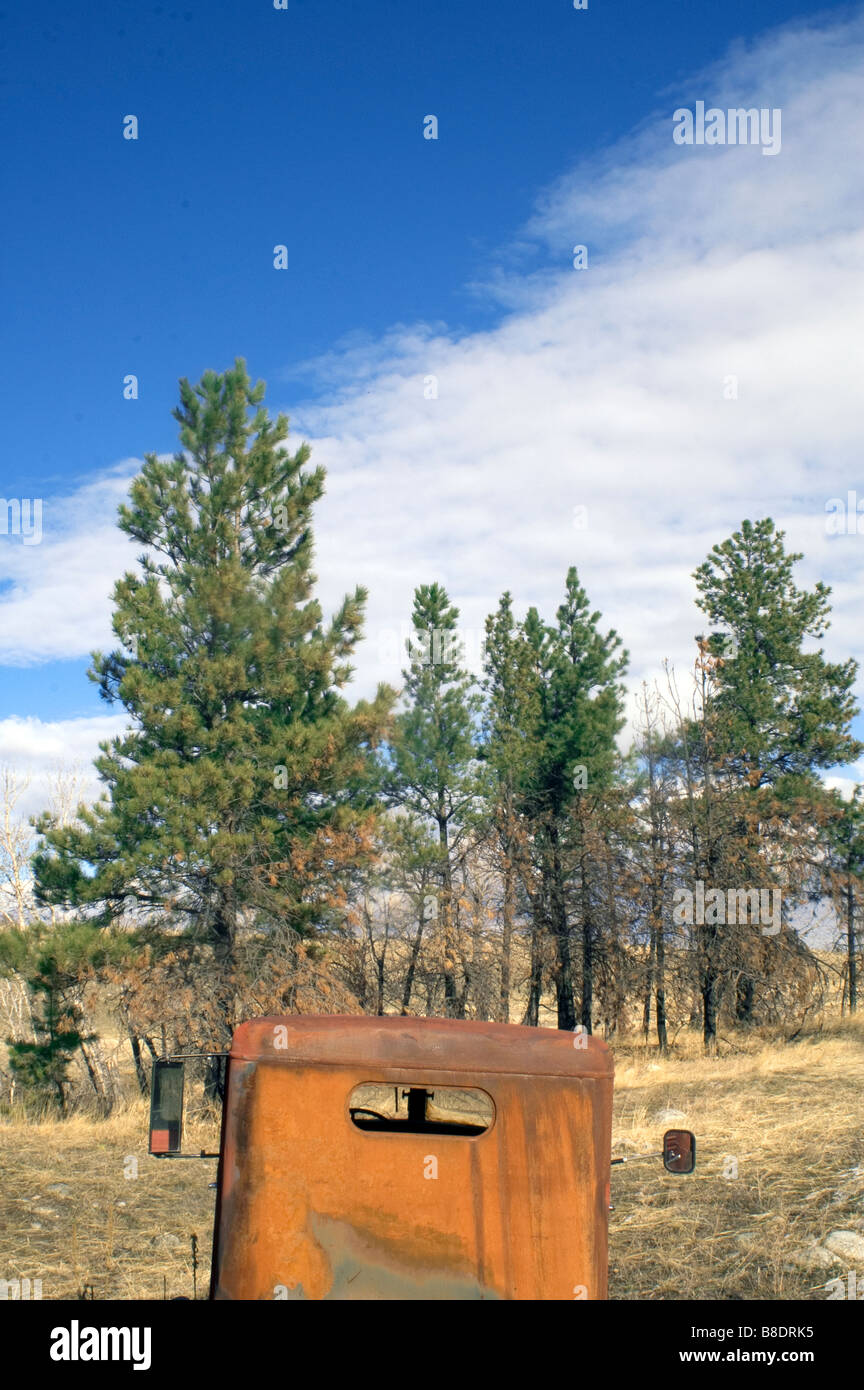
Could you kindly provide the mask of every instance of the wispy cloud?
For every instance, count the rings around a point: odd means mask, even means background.
[[[330,609],[358,581],[370,588],[366,642],[358,656],[358,689],[399,677],[398,637],[409,616],[414,585],[436,579],[445,583],[473,636],[504,589],[553,615],[568,565],[575,563],[592,601],[632,651],[631,686],[658,673],[665,657],[684,669],[693,659],[692,637],[702,626],[690,574],[711,547],[748,517],[772,515],[805,557],[800,581],[827,580],[834,588],[834,624],[824,645],[832,657],[864,656],[859,610],[864,564],[864,536],[827,537],[825,502],[864,484],[860,437],[860,332],[864,254],[864,18],[789,27],[746,47],[736,46],[715,67],[676,84],[630,138],[578,165],[540,195],[519,239],[477,282],[504,307],[494,330],[458,334],[439,324],[396,327],[381,340],[357,336],[326,358],[302,365],[330,390],[293,412],[293,425],[328,470],[328,491],[315,520],[322,599]],[[118,497],[135,465],[126,464],[70,499],[66,528],[52,534],[47,500],[43,546],[0,550],[0,574],[15,585],[2,596],[0,655],[9,662],[75,655],[110,642],[108,594],[134,553],[113,525]],[[703,99],[712,105],[783,108],[783,151],[767,160],[757,147],[681,147],[672,142],[672,111]],[[573,245],[588,245],[588,269],[570,269]],[[292,410],[271,381],[269,405]],[[574,525],[576,507],[586,508],[587,528]]]

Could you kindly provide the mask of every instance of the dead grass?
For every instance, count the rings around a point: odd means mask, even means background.
[[[80,1116],[31,1124],[12,1119],[0,1124],[0,1168],[3,1174],[3,1199],[0,1205],[0,1279],[42,1278],[42,1299],[158,1299],[193,1295],[191,1233],[198,1234],[198,1297],[207,1297],[215,1193],[207,1188],[216,1175],[216,1160],[165,1161],[147,1155],[147,1109],[139,1100],[103,1122]],[[218,1126],[188,1126],[183,1147],[218,1149]]]
[[[697,1135],[697,1167],[693,1176],[675,1177],[649,1161],[613,1168],[610,1225],[610,1294],[616,1299],[824,1299],[826,1281],[845,1272],[845,1264],[809,1273],[794,1263],[795,1254],[840,1228],[864,1233],[864,1022],[837,1024],[794,1044],[776,1044],[758,1038],[711,1061],[698,1054],[698,1038],[688,1037],[674,1056],[665,1061],[636,1048],[616,1050],[615,1155],[657,1150],[664,1129],[685,1126]],[[659,1113],[666,1109],[681,1111],[686,1118],[664,1120]]]
[[[673,1177],[655,1159],[613,1168],[610,1225],[610,1296],[614,1299],[682,1300],[687,1299],[825,1299],[825,1282],[846,1266],[809,1273],[793,1264],[792,1255],[839,1228],[864,1233],[864,1021],[839,1023],[791,1044],[755,1037],[709,1061],[702,1056],[696,1036],[680,1036],[669,1059],[627,1041],[616,1045],[616,1100],[613,1152],[617,1155],[655,1152],[666,1128],[688,1127],[697,1134],[697,1169],[691,1177]],[[104,1122],[79,1116],[30,1124],[15,1116],[0,1121],[0,1167],[4,1195],[0,1209],[0,1278],[42,1278],[44,1299],[158,1299],[192,1294],[191,1233],[199,1238],[198,1297],[207,1294],[214,1200],[215,1161],[160,1162],[146,1155],[146,1109],[137,1100]],[[216,1125],[190,1124],[184,1148],[218,1148]],[[663,1110],[681,1111],[685,1119],[664,1119]]]

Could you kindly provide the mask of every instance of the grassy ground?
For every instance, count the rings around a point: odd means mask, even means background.
[[[754,1039],[744,1049],[708,1061],[699,1054],[697,1038],[684,1039],[668,1061],[626,1042],[616,1048],[616,1112],[612,1151],[617,1155],[654,1152],[666,1128],[687,1127],[697,1134],[697,1169],[691,1177],[673,1177],[655,1159],[613,1168],[610,1225],[610,1296],[615,1299],[825,1299],[827,1281],[850,1268],[821,1245],[833,1230],[864,1233],[864,1019],[861,1026],[845,1023],[789,1045]],[[0,1123],[0,1278],[41,1278],[43,1299],[157,1299],[193,1294],[191,1233],[198,1234],[198,1297],[207,1295],[216,1161],[159,1162],[146,1156],[146,1112],[140,1100],[101,1123],[81,1116],[35,1124],[9,1117]],[[218,1147],[216,1127],[199,1124],[188,1127],[184,1148]],[[858,1282],[864,1285],[864,1264],[858,1264]]]
[[[697,1039],[689,1039],[690,1054],[663,1061],[645,1055],[616,1053],[616,1101],[613,1154],[654,1151],[664,1128],[687,1127],[697,1135],[697,1166],[694,1175],[675,1177],[649,1161],[613,1168],[610,1226],[610,1295],[618,1299],[825,1299],[825,1285],[833,1276],[845,1276],[849,1266],[820,1247],[832,1231],[845,1230],[864,1235],[864,1027],[845,1024],[789,1045],[753,1041],[747,1049],[709,1061],[697,1054]],[[682,1119],[660,1119],[663,1110],[681,1111]],[[864,1264],[858,1263],[859,1287],[864,1276]]]
[[[0,1207],[0,1278],[42,1278],[42,1299],[158,1299],[193,1295],[192,1232],[199,1236],[197,1293],[207,1297],[215,1193],[207,1187],[216,1177],[216,1160],[160,1161],[147,1156],[147,1110],[140,1100],[103,1122],[79,1116],[36,1124],[0,1123],[0,1163],[3,1197]],[[183,1148],[218,1149],[218,1126],[187,1126]]]

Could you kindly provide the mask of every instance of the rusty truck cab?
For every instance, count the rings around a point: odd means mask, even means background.
[[[228,1062],[215,1231],[211,1296],[216,1299],[603,1299],[606,1295],[606,1245],[613,1067],[609,1049],[598,1039],[545,1029],[439,1019],[286,1016],[248,1022],[236,1029]]]

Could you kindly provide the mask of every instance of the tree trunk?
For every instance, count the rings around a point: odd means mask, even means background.
[[[385,969],[385,962],[386,954],[383,949],[381,953],[376,959],[376,981],[377,987],[376,1010],[377,1016],[382,1017],[384,1013]]]
[[[113,1079],[102,1054],[98,1039],[89,1042],[81,1041],[80,1050],[96,1097],[99,1113],[104,1117],[110,1115],[116,1100],[116,1093]]]
[[[452,876],[449,849],[448,824],[446,817],[440,815],[437,820],[439,832],[439,843],[442,855],[442,882],[441,907],[444,961],[444,981],[445,1013],[446,1017],[456,1017],[458,1013],[458,1002],[454,968],[454,939],[452,888]]]
[[[464,971],[462,988],[459,992],[457,1003],[457,1017],[463,1019],[467,1016],[468,997],[471,983],[471,971],[469,966]]]
[[[655,968],[656,934],[654,923],[649,921],[649,952],[643,1000],[642,1023],[642,1031],[644,1039],[647,1045],[650,1029],[651,1007],[655,981]]]
[[[510,1019],[511,965],[512,932],[515,913],[515,876],[508,847],[505,856],[503,898],[499,1014],[500,1021],[508,1023]]]
[[[665,979],[665,938],[663,925],[660,887],[655,883],[652,887],[652,916],[654,921],[656,986],[656,1020],[658,1047],[661,1054],[666,1054],[668,1047]]]
[[[230,1050],[235,1020],[235,1001],[232,977],[234,965],[234,947],[237,919],[236,901],[230,889],[220,894],[214,917],[212,930],[216,978],[215,987],[217,1018],[213,1031],[214,1055],[208,1056],[206,1065],[204,1091],[205,1101],[215,1105],[221,1104],[224,1098],[224,1070],[220,1053]]]
[[[359,967],[357,975],[357,987],[356,991],[358,1003],[361,1013],[366,1014],[368,1001],[369,985],[367,970],[367,951],[368,943],[365,937],[362,941]]]
[[[425,895],[422,896],[417,932],[413,944],[404,983],[401,1010],[401,1014],[405,1016],[409,1015],[411,998],[421,944],[424,925],[424,913]]]
[[[574,996],[572,956],[563,881],[563,873],[560,857],[557,826],[550,825],[547,830],[550,848],[547,876],[547,888],[551,922],[556,948],[557,966],[556,971],[557,1025],[560,1030],[573,1031],[577,1023]]]
[[[754,981],[748,973],[743,973],[739,975],[736,987],[736,1021],[743,1026],[749,1026],[752,1022],[753,1008],[755,993]]]
[[[541,905],[537,903],[534,907],[532,919],[529,986],[527,1005],[522,1021],[523,1026],[539,1027],[539,1011],[542,983],[542,965],[541,946],[543,917]]]
[[[137,1083],[142,1096],[147,1097],[149,1093],[148,1078],[144,1067],[139,1039],[131,1028],[127,1026],[127,1032],[132,1052]]]
[[[847,885],[847,938],[848,972],[849,987],[848,992],[850,1014],[855,1014],[857,1005],[857,963],[855,917],[854,886],[850,875]]]
[[[703,1004],[703,1040],[706,1053],[713,1054],[716,1050],[718,1010],[718,975],[710,961],[703,971],[701,989],[701,993]]]
[[[661,926],[658,935],[658,966],[656,996],[656,1020],[658,1047],[661,1054],[665,1054],[668,1049],[667,1018],[665,982],[665,945]]]
[[[592,1030],[594,993],[594,925],[590,897],[590,886],[588,866],[584,852],[580,861],[582,917],[582,995],[580,1021],[583,1028],[590,1034]]]

